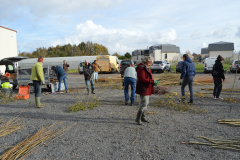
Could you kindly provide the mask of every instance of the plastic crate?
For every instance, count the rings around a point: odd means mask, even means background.
[[[27,86],[19,86],[19,91],[18,95],[15,96],[15,99],[20,99],[24,100],[29,98],[30,92],[30,86],[29,85]]]

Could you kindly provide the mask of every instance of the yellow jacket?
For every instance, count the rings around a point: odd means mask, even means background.
[[[43,81],[44,81],[44,79],[43,68],[42,63],[38,62],[34,64],[32,68],[31,75],[31,76],[30,80]]]

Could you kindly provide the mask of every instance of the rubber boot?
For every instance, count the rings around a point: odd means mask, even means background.
[[[136,121],[138,125],[143,125],[141,121],[142,113],[142,111],[138,111],[137,116],[135,120]]]
[[[149,121],[145,119],[145,113],[143,113],[141,119],[142,122],[146,122],[149,123]]]
[[[190,101],[188,103],[189,105],[193,105],[193,100],[191,98]]]
[[[36,108],[43,108],[44,106],[44,104],[41,104],[40,101],[40,97],[35,97],[36,104]]]
[[[87,89],[88,93],[89,96],[90,94],[90,89]]]
[[[92,90],[92,94],[95,94],[94,89],[93,87]]]

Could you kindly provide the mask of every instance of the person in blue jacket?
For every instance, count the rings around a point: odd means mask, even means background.
[[[189,100],[188,104],[193,104],[193,81],[196,74],[195,67],[195,66],[190,57],[188,57],[188,54],[184,54],[183,56],[183,60],[184,60],[181,67],[182,72],[180,78],[180,79],[184,79],[183,80],[181,88],[182,97],[184,97],[180,100],[183,102],[185,101],[184,95],[185,97],[185,88],[188,83],[190,94],[190,102]]]
[[[58,92],[60,92],[61,88],[61,84],[63,80],[64,82],[66,92],[68,92],[68,90],[66,78],[67,78],[66,73],[63,68],[57,65],[56,67],[54,66],[51,67],[52,70],[54,70],[57,76],[59,83]]]

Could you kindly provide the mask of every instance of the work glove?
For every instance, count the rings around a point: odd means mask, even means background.
[[[154,81],[154,86],[157,86],[159,83],[159,81],[155,80]]]
[[[42,84],[45,85],[45,81],[42,81]]]

